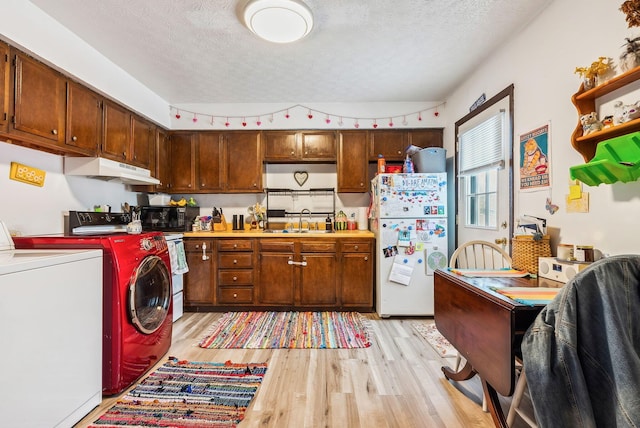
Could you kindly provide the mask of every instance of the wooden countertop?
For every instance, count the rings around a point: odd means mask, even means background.
[[[247,230],[241,231],[229,229],[226,231],[210,231],[188,232],[183,233],[185,238],[275,238],[299,238],[303,237],[324,239],[323,238],[343,239],[346,238],[374,238],[373,232],[366,230],[354,230],[338,231],[331,233],[316,231],[306,233],[296,232],[283,232],[279,231],[275,233],[268,232],[263,230]]]

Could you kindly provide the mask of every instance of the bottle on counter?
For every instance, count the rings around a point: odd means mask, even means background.
[[[414,173],[414,167],[413,162],[408,154],[407,153],[403,166],[403,172],[406,173]]]
[[[331,231],[333,229],[332,226],[332,222],[330,216],[328,215],[325,221],[325,228],[327,231]]]
[[[377,171],[380,175],[381,174],[385,173],[386,165],[385,159],[383,155],[379,153],[378,157],[377,166],[378,164]]]

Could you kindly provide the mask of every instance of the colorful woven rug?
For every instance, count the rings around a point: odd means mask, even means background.
[[[179,361],[171,357],[169,361],[155,371],[135,387],[89,427],[101,428],[110,427],[191,427],[234,427],[241,421],[265,374],[267,367],[266,363],[249,364],[198,362]]]
[[[451,357],[456,357],[458,353],[457,351],[449,342],[437,329],[433,321],[426,322],[425,320],[420,322],[414,322],[412,325],[415,330],[434,348],[439,355],[446,358]]]
[[[363,315],[356,312],[227,312],[214,324],[210,333],[200,342],[199,346],[205,348],[251,348],[258,349],[281,348],[364,348],[370,346],[369,336]]]

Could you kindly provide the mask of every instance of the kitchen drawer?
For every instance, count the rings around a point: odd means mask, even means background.
[[[331,252],[335,253],[337,249],[337,243],[334,241],[328,241],[324,238],[316,241],[305,241],[301,242],[301,252]]]
[[[218,258],[219,262],[218,269],[233,268],[249,268],[253,267],[253,253],[220,253]]]
[[[244,270],[220,270],[218,274],[219,282],[219,286],[236,285],[253,285],[254,278],[253,269],[246,269]]]
[[[280,241],[267,238],[260,240],[259,244],[261,252],[294,252],[294,241]]]
[[[217,245],[218,251],[253,251],[253,240],[247,239],[234,239],[232,240],[218,240]]]
[[[213,249],[213,240],[211,239],[190,238],[184,239],[184,243],[185,251],[189,252],[190,251],[202,251],[202,245],[205,244],[208,251]]]
[[[218,304],[253,304],[253,287],[222,287],[218,289]]]
[[[368,242],[342,242],[342,252],[370,252],[371,248],[371,242],[367,241]]]

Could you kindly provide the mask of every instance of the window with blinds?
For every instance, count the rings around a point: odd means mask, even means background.
[[[464,191],[465,205],[465,223],[466,227],[497,228],[498,206],[498,169],[504,168],[504,142],[505,110],[500,110],[489,118],[462,133],[459,137],[459,162],[458,175],[461,181],[460,189]]]
[[[504,158],[503,139],[505,111],[501,109],[499,112],[483,122],[461,134],[459,140],[459,164],[458,175],[466,175],[489,169],[504,167]]]

